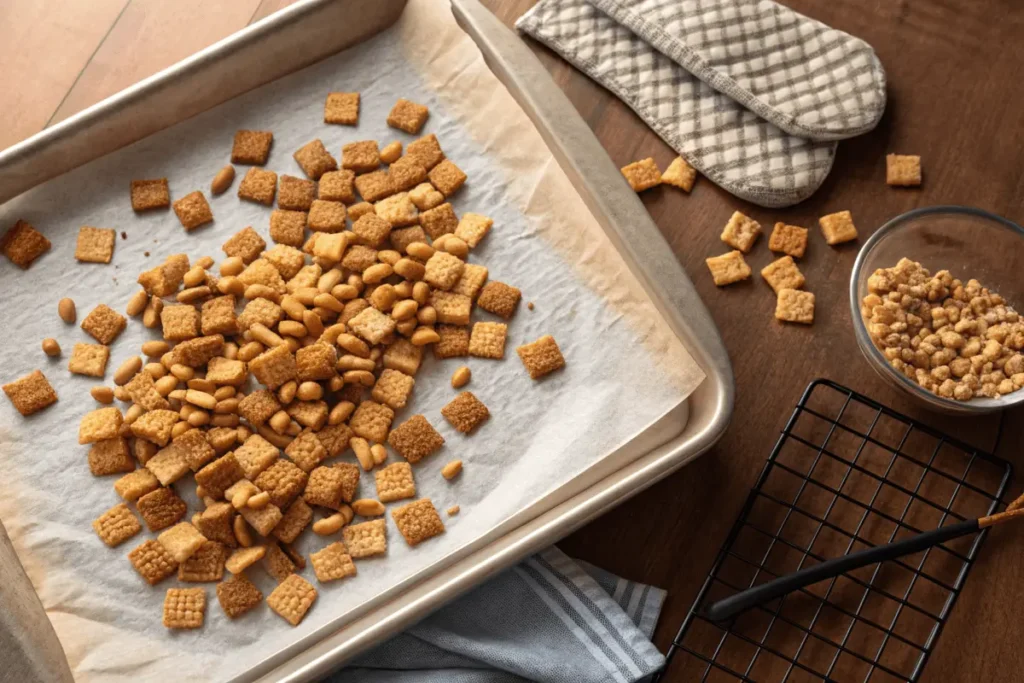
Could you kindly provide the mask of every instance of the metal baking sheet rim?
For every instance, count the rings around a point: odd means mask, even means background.
[[[706,379],[683,405],[685,429],[638,459],[437,572],[404,594],[373,608],[340,629],[295,653],[284,651],[272,655],[235,681],[303,681],[324,675],[360,651],[379,642],[520,559],[556,541],[668,475],[709,449],[722,435],[731,417],[734,391],[731,366],[717,329],[693,286],[658,229],[584,121],[524,42],[475,0],[449,0],[457,20],[480,48],[486,62],[528,115],[594,215],[646,289],[662,315],[706,374]],[[207,76],[209,88],[227,94],[201,111],[348,47],[392,25],[404,8],[406,0],[387,0],[359,5],[366,25],[354,25],[347,0],[305,0],[239,32],[177,64],[0,153],[0,201],[4,201],[44,181],[197,113],[195,99],[183,96],[187,85],[194,96],[197,76]],[[225,93],[223,80],[236,74],[247,59],[266,56],[266,47],[294,60],[260,72],[259,82],[234,79],[236,85]],[[328,32],[339,25],[323,18],[345,19],[346,34],[333,37],[332,48],[289,49],[312,31]],[[119,130],[112,122],[128,120],[149,100],[150,115],[143,125]],[[0,531],[0,553],[14,553],[5,534]],[[105,148],[96,154],[96,137]],[[166,119],[168,109],[178,116],[173,120]],[[161,107],[151,106],[161,97]]]

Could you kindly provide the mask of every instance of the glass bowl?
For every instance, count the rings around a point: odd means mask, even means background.
[[[861,248],[853,268],[850,285],[850,307],[857,342],[871,367],[891,384],[914,396],[935,410],[963,415],[990,413],[1024,403],[1024,389],[995,398],[980,397],[962,401],[941,397],[926,390],[890,366],[882,353],[872,342],[860,311],[860,303],[868,293],[867,280],[876,269],[895,266],[900,259],[905,257],[920,263],[932,273],[944,269],[963,281],[973,278],[992,291],[1001,295],[1009,305],[1024,316],[1024,229],[1009,220],[975,208],[956,206],[936,206],[912,210],[891,220],[874,233]]]

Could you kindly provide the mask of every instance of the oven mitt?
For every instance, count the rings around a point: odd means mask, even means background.
[[[790,134],[817,140],[840,140],[873,130],[882,115],[886,104],[885,73],[872,48],[866,42],[767,0],[589,0],[590,3],[704,82]]]
[[[518,20],[515,27],[543,43],[623,100],[660,136],[702,174],[736,196],[765,207],[790,206],[810,196],[826,178],[833,162],[836,143],[791,135],[704,82],[644,40],[584,0],[542,0]]]

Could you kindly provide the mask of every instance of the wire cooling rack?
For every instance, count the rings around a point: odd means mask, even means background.
[[[741,614],[729,623],[717,624],[701,617],[704,606],[747,588],[837,556],[996,511],[1013,472],[1010,464],[918,423],[838,384],[819,379],[808,387],[787,424],[669,650],[662,681],[848,682],[916,683],[960,592],[986,533],[963,538],[896,560],[866,567],[811,586]]]

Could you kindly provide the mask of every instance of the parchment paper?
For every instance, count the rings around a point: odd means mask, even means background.
[[[7,382],[40,367],[55,386],[61,402],[33,418],[22,419],[8,402],[0,400],[0,515],[54,625],[78,681],[221,680],[236,676],[285,647],[299,647],[381,594],[408,585],[531,504],[559,489],[681,404],[704,376],[670,331],[584,205],[526,117],[484,63],[477,47],[457,26],[445,1],[412,0],[398,24],[370,41],[225,104],[48,183],[0,207],[0,226],[24,217],[50,237],[55,247],[26,272],[0,263],[5,332],[0,351],[0,380]],[[187,235],[170,211],[134,215],[127,190],[131,178],[170,177],[172,199],[199,188],[208,194],[209,180],[227,160],[234,130],[244,128],[275,132],[269,169],[302,177],[291,152],[318,137],[334,155],[349,141],[414,139],[385,125],[386,114],[399,95],[428,105],[432,111],[424,132],[436,132],[448,156],[470,175],[453,202],[457,212],[475,211],[493,217],[495,228],[469,260],[489,266],[491,278],[521,287],[524,301],[510,325],[505,360],[453,359],[438,363],[428,351],[409,407],[399,413],[396,423],[422,411],[447,439],[443,451],[414,467],[419,495],[432,497],[439,511],[458,503],[462,514],[445,519],[448,532],[412,550],[389,521],[388,556],[358,561],[358,577],[318,586],[320,597],[299,628],[292,628],[264,606],[233,622],[225,617],[208,583],[206,625],[198,632],[168,632],[161,624],[162,602],[175,577],[152,589],[134,572],[125,555],[153,533],[144,532],[115,550],[105,547],[91,530],[91,520],[120,501],[111,487],[116,477],[94,478],[87,469],[87,448],[76,443],[80,416],[97,407],[87,393],[98,381],[69,374],[65,364],[75,341],[93,341],[79,328],[64,325],[56,315],[57,300],[70,295],[77,301],[80,321],[99,302],[123,311],[139,273],[175,251],[222,260],[221,243],[249,224],[268,239],[269,208],[237,200],[238,179],[227,194],[210,199],[216,223]],[[454,395],[448,377],[462,363],[474,370],[470,388],[489,407],[493,417],[470,437],[457,434],[438,413]],[[515,354],[515,346],[552,333],[566,356],[568,368],[537,383],[530,380]],[[73,257],[80,225],[116,228],[120,236],[111,265],[78,264]],[[322,124],[323,101],[331,90],[362,92],[359,128]],[[107,377],[146,340],[157,337],[135,320],[113,346]],[[439,473],[442,464],[457,457],[466,463],[460,479],[446,483]],[[38,348],[41,338],[57,337],[65,356],[50,362]],[[189,503],[189,515],[200,509],[190,477],[174,486]],[[298,545],[307,555],[330,542],[307,532]],[[276,584],[261,568],[253,568],[250,576],[267,595]],[[375,496],[372,474],[363,474],[360,495]]]

